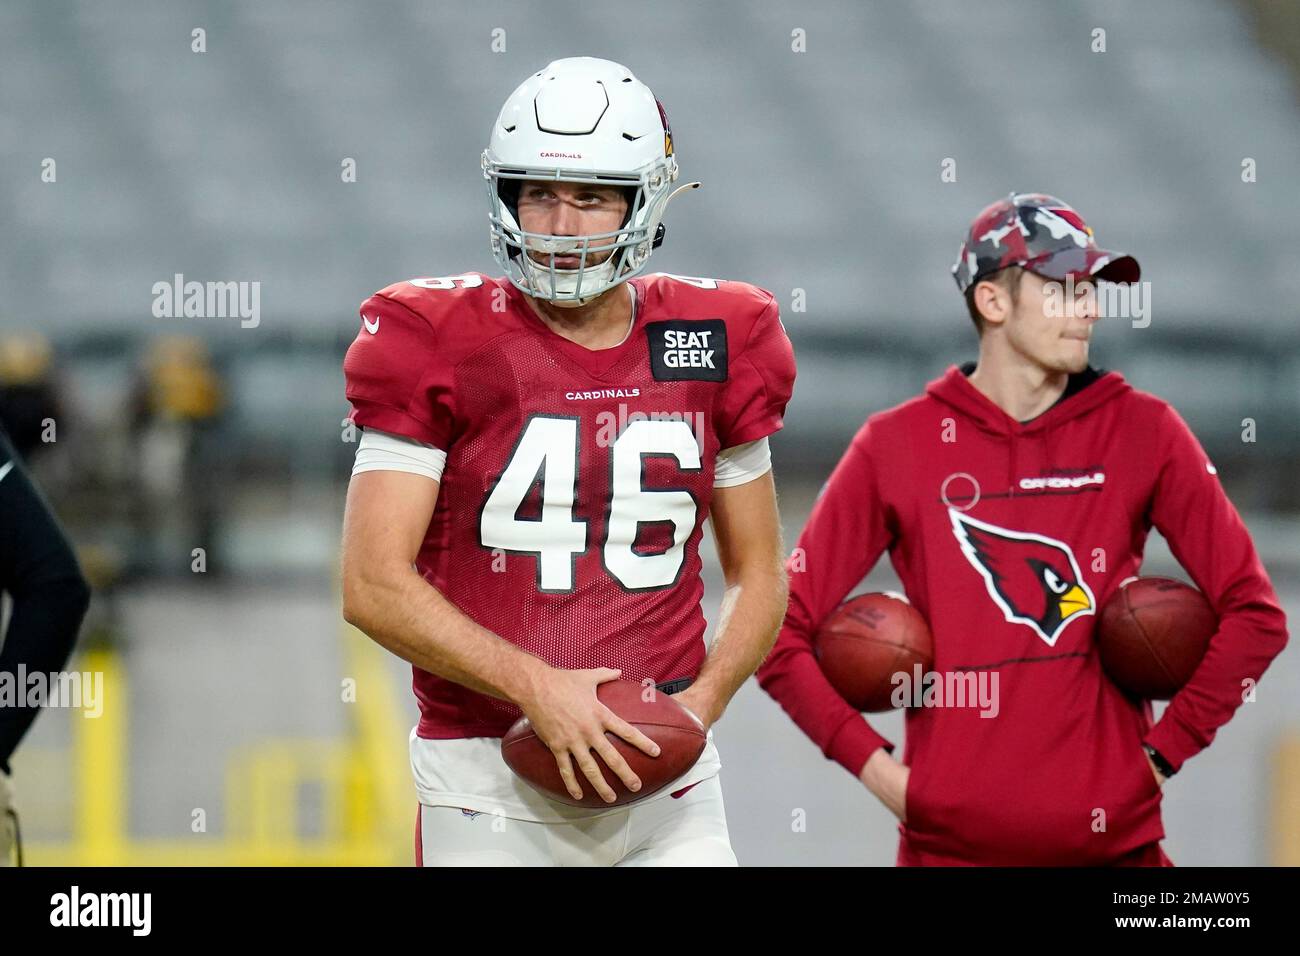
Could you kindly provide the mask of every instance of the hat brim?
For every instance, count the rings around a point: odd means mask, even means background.
[[[1130,255],[1113,251],[1090,248],[1078,248],[1058,252],[1026,264],[1025,268],[1042,276],[1057,280],[1064,280],[1068,277],[1089,277],[1109,282],[1124,283],[1138,282],[1140,278],[1140,267],[1136,259]]]

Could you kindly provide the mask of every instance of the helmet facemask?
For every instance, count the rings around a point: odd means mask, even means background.
[[[562,304],[582,305],[643,271],[652,251],[662,240],[661,220],[678,173],[675,157],[669,156],[646,165],[638,174],[568,170],[552,167],[518,168],[494,163],[486,150],[481,161],[489,195],[492,252],[513,284],[530,296]],[[584,236],[562,236],[524,231],[519,222],[517,201],[524,179],[624,187],[630,195],[627,214],[618,230]],[[579,261],[575,268],[559,268],[555,259],[575,255]],[[526,254],[525,249],[544,254],[541,262]],[[591,261],[606,253],[604,261]]]

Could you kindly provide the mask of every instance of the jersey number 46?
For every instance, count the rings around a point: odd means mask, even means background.
[[[580,420],[576,417],[536,415],[528,421],[507,463],[485,501],[479,523],[479,542],[487,548],[537,555],[539,591],[564,592],[573,590],[577,558],[588,549],[587,522],[573,516],[578,493]],[[607,505],[606,537],[601,546],[603,568],[627,590],[650,590],[674,585],[684,563],[685,544],[696,523],[698,503],[689,491],[681,489],[645,490],[642,481],[643,457],[672,457],[681,471],[698,471],[701,466],[701,452],[689,424],[679,420],[643,420],[629,423],[610,447],[610,499]],[[641,523],[672,523],[672,545],[660,553],[642,554],[633,549]],[[523,502],[540,480],[541,517],[524,519],[518,516]]]

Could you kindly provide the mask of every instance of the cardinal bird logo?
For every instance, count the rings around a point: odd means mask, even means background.
[[[949,508],[954,533],[966,557],[984,579],[989,595],[1002,611],[1007,621],[1029,626],[1050,646],[1054,646],[1060,634],[1073,618],[1095,614],[1095,600],[1068,545],[1043,535],[1009,530],[971,518]]]

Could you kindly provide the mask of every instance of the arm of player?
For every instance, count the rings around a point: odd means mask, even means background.
[[[595,750],[631,791],[640,789],[640,780],[604,735],[607,729],[655,757],[660,749],[649,738],[601,704],[594,692],[597,684],[620,676],[617,669],[566,670],[554,668],[472,621],[415,570],[414,564],[437,501],[439,482],[425,476],[397,471],[378,470],[356,473],[350,482],[344,521],[342,575],[344,618],[385,648],[416,666],[486,694],[516,702],[532,721],[540,738],[552,749],[568,790],[577,799],[583,795],[573,770],[574,761],[607,803],[616,799],[591,754]]]
[[[773,650],[757,672],[759,683],[825,754],[861,780],[901,818],[907,769],[890,756],[893,746],[833,689],[814,657],[811,636],[863,578],[894,538],[892,526],[878,492],[875,466],[871,457],[871,422],[860,429],[824,487],[787,564],[790,574],[790,604]]]
[[[1150,519],[1168,541],[1174,555],[1213,605],[1220,623],[1197,670],[1170,703],[1144,740],[1175,769],[1212,742],[1218,728],[1228,721],[1288,639],[1284,612],[1241,518],[1223,490],[1203,450],[1183,419],[1170,407],[1157,433],[1166,436],[1162,465],[1151,504]]]
[[[9,594],[11,601],[7,631],[0,631],[0,673],[16,674],[21,665],[30,673],[49,673],[63,669],[71,652],[90,600],[90,591],[77,562],[74,550],[40,493],[26,473],[14,450],[0,429],[0,590]],[[39,707],[22,704],[0,707],[0,774],[7,773],[9,759],[39,712]]]
[[[391,652],[417,666],[486,694],[511,701],[524,693],[531,672],[542,662],[470,620],[419,575],[413,566],[436,502],[439,482],[421,476],[397,471],[370,471],[353,476],[348,491],[343,537],[342,574],[344,618]]]
[[[709,515],[726,585],[715,640],[692,686],[673,697],[700,718],[707,728],[717,721],[740,686],[751,676],[771,648],[785,610],[787,590],[782,558],[781,528],[771,470],[744,484],[715,488]]]

